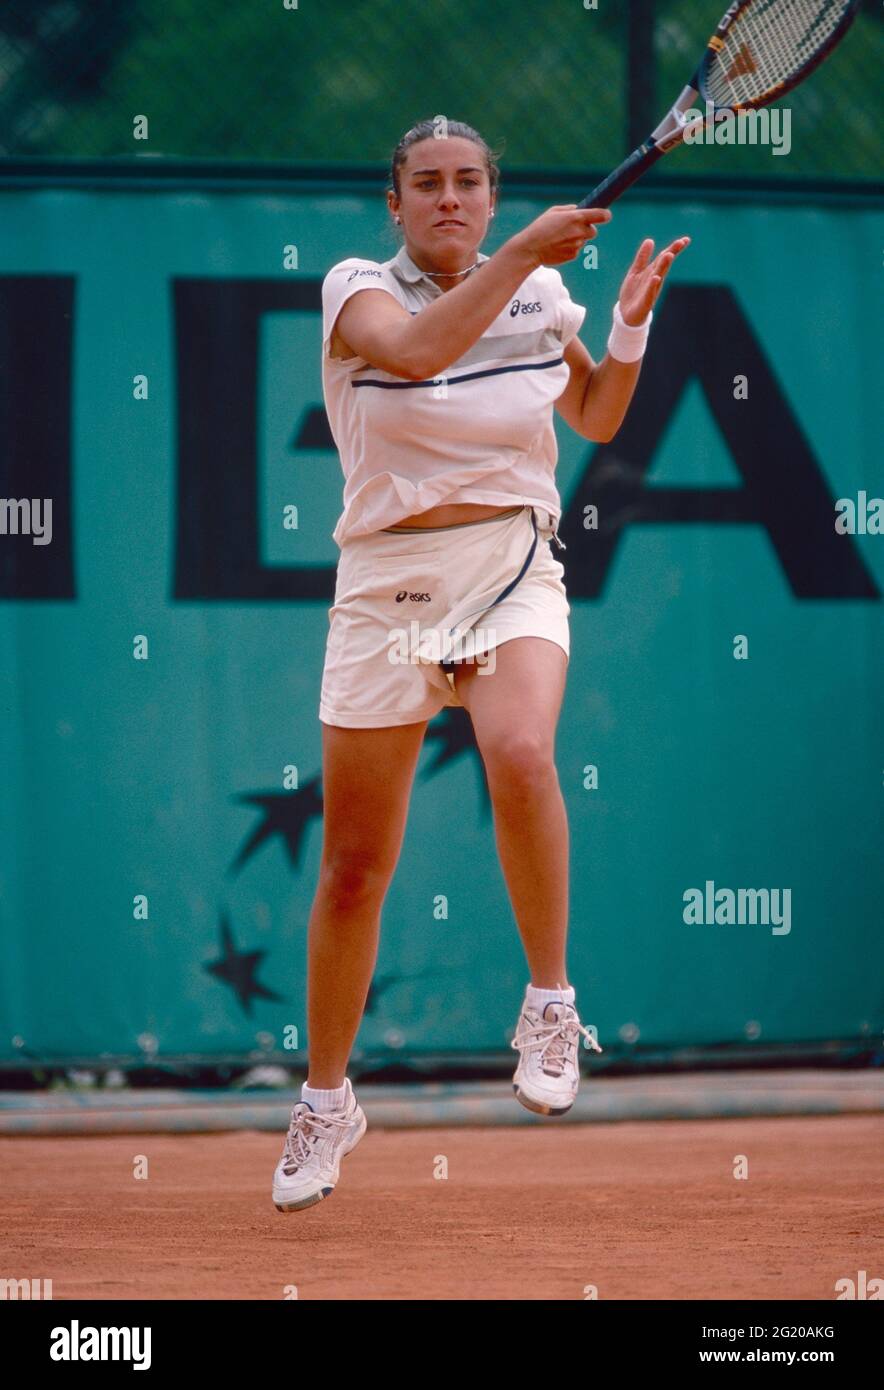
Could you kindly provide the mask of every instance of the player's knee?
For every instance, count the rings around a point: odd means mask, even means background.
[[[320,874],[320,886],[328,904],[334,910],[344,911],[382,901],[389,882],[390,872],[381,860],[369,855],[336,854],[325,861]]]
[[[548,779],[556,777],[554,752],[547,735],[527,729],[518,733],[509,732],[492,740],[482,751],[490,780],[499,792],[518,797],[537,789]]]

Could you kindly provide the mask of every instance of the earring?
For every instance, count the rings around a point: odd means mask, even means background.
[[[401,225],[401,219],[399,216],[395,216],[394,220],[397,225]]]

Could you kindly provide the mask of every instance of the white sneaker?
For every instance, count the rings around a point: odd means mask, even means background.
[[[354,1148],[366,1131],[367,1123],[364,1113],[355,1098],[350,1080],[345,1078],[345,1103],[342,1108],[331,1112],[315,1112],[308,1102],[302,1101],[294,1106],[282,1156],[274,1172],[272,1188],[272,1199],[277,1209],[283,1212],[298,1210],[311,1206],[331,1194],[338,1180],[341,1159]]]
[[[570,1109],[576,1097],[580,1079],[578,1056],[580,1035],[584,1034],[593,1050],[603,1052],[588,1029],[581,1024],[575,1006],[564,1001],[550,1001],[541,1014],[527,1005],[523,1006],[516,1032],[510,1045],[520,1053],[520,1060],[513,1078],[514,1093],[521,1104],[533,1112],[548,1115],[562,1115]]]

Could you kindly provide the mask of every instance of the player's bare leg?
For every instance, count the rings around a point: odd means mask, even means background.
[[[414,773],[428,721],[390,728],[352,729],[323,724],[323,845],[320,872],[308,928],[308,994],[309,1088],[338,1089],[344,1082],[348,1059],[362,1017],[377,955],[381,908],[400,853]]]
[[[568,912],[568,824],[554,760],[555,733],[565,685],[568,658],[557,644],[538,637],[516,637],[496,648],[494,670],[483,673],[474,661],[454,665],[457,694],[470,714],[488,778],[499,856],[529,966],[531,982],[540,989],[567,985],[565,958]]]

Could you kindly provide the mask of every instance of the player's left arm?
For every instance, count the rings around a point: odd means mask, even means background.
[[[608,354],[596,365],[584,344],[575,336],[564,350],[564,359],[570,369],[569,383],[555,404],[562,417],[577,434],[594,442],[607,443],[615,436],[623,421],[635,390],[642,362],[624,363]],[[619,301],[624,322],[630,326],[637,326],[644,322],[653,307],[671,265],[689,243],[690,237],[681,237],[651,260],[654,242],[650,239],[643,241],[621,287]]]

